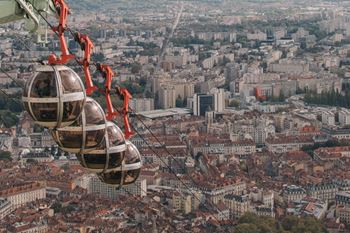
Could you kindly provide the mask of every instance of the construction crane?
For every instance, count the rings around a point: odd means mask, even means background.
[[[26,21],[26,29],[32,32],[38,31],[43,21],[48,24],[50,29],[57,35],[60,43],[60,55],[50,54],[48,58],[48,64],[37,66],[34,74],[27,82],[24,89],[22,98],[25,109],[36,123],[50,130],[54,140],[63,151],[75,153],[82,166],[97,174],[101,181],[119,187],[135,182],[140,174],[141,166],[141,156],[138,150],[129,140],[134,134],[131,130],[128,117],[129,101],[132,97],[126,88],[112,87],[112,81],[115,74],[110,66],[105,64],[94,63],[91,59],[94,46],[88,35],[72,32],[67,23],[70,12],[68,4],[63,0],[0,0],[0,24],[22,20]],[[79,59],[69,51],[64,34],[68,30],[84,52],[83,58]],[[90,65],[95,65],[97,71],[101,73],[105,80],[105,87],[101,89],[94,85],[90,72]],[[65,65],[73,59],[84,68],[85,86],[79,76],[70,68]],[[88,96],[98,91],[105,95],[107,106],[106,114],[98,103]],[[113,90],[123,101],[122,110],[118,112],[113,106],[111,94]],[[58,18],[57,26],[51,25],[42,13],[53,15]],[[119,115],[123,115],[124,133],[113,121]]]

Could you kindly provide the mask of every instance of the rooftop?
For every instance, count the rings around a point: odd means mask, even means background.
[[[0,191],[0,196],[5,197],[20,193],[23,193],[44,188],[44,185],[40,183],[36,182],[33,182],[29,183],[19,184],[9,188],[4,189]]]
[[[271,137],[266,140],[267,143],[272,144],[287,144],[292,143],[290,144],[301,143],[313,143],[313,139],[312,136],[279,136],[281,137],[277,137],[273,138]]]
[[[162,110],[158,110],[146,111],[138,113],[140,115],[146,118],[153,119],[161,118],[166,117],[172,117],[178,115],[184,115],[191,114],[192,112],[192,110],[185,108],[172,108],[170,109]]]

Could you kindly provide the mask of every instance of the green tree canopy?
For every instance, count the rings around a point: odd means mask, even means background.
[[[281,220],[280,224],[274,219],[270,217],[264,216],[258,216],[252,213],[247,213],[238,220],[238,224],[235,228],[235,232],[240,233],[301,233],[321,233],[326,232],[322,225],[320,221],[315,218],[310,216],[306,217],[288,216]]]
[[[184,102],[179,94],[176,100],[176,107],[181,108],[183,107],[184,103]]]
[[[257,226],[253,224],[243,223],[242,224],[238,224],[235,228],[235,232],[238,233],[258,233],[260,232],[257,227]]]
[[[136,74],[140,72],[142,67],[140,63],[136,62],[132,64],[131,67],[131,72],[134,74]]]
[[[12,127],[16,125],[18,125],[17,124],[19,120],[17,116],[12,112],[8,110],[0,110],[0,124],[1,124],[8,128]]]
[[[3,95],[5,94],[0,93],[0,110],[10,110],[10,111],[15,113],[19,113],[23,111],[23,106],[22,102],[17,95],[15,96],[11,96],[11,98],[8,98],[10,97]]]
[[[0,151],[0,160],[12,160],[11,156],[12,156],[11,152],[5,151]]]
[[[231,100],[228,105],[230,107],[239,107],[240,105],[239,101],[235,100]]]
[[[328,92],[324,91],[323,92],[319,94],[315,92],[311,91],[307,91],[304,97],[304,101],[309,104],[323,105],[334,106],[349,108],[350,106],[350,91],[348,90],[345,91],[345,94],[341,94],[340,92],[332,90]]]

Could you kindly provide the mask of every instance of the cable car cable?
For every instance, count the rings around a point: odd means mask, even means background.
[[[2,89],[0,89],[0,93],[1,91],[8,99],[12,99],[12,97],[11,97]]]
[[[131,196],[134,197],[135,200],[139,202],[142,202],[141,196],[141,198],[134,194],[133,194],[129,191],[123,187],[122,188],[123,190]],[[141,184],[138,186],[136,183],[134,184],[140,188],[142,192],[147,193],[146,191],[142,189]],[[163,206],[165,205],[159,202],[160,206],[161,206],[166,209],[168,209],[168,211],[170,211],[167,206]],[[176,226],[172,225],[174,224],[170,224],[171,228],[173,228],[176,233],[177,230]],[[137,209],[141,212],[145,211],[144,210],[140,208],[138,207],[140,206],[136,206]],[[157,201],[152,198],[152,200],[158,203]],[[162,211],[160,210],[159,210],[160,212]]]
[[[31,51],[31,50],[27,44],[19,37],[17,35],[13,34],[16,38],[19,42],[20,41],[23,46],[29,51]]]
[[[194,197],[201,203],[201,201],[195,194],[187,184],[181,179],[177,176],[176,172],[173,171],[173,170],[163,159],[153,148],[149,143],[150,142],[146,141],[144,137],[140,134],[136,128],[132,125],[134,130],[139,137],[144,141],[149,148],[160,160],[171,172],[180,182],[191,194]],[[202,203],[204,204],[206,208],[209,212],[214,212],[209,209],[204,203],[206,202]],[[218,211],[220,213],[222,212],[215,206],[214,206],[217,212]],[[213,217],[218,221],[220,221],[215,217]],[[212,209],[214,209],[213,207],[212,205]],[[211,204],[210,201],[209,203]],[[216,215],[212,215],[214,216]]]
[[[0,66],[0,71],[2,72],[9,78],[18,86],[22,88],[25,86],[21,84],[17,81],[17,80],[10,75],[9,75],[7,71],[6,71],[2,68]]]
[[[181,165],[177,160],[174,155],[172,155],[170,151],[167,149],[166,145],[162,146],[162,143],[158,138],[152,131],[145,123],[140,117],[133,109],[129,107],[129,109],[133,112],[136,117],[142,124],[150,133],[156,140],[161,146],[171,157],[180,168],[181,166]],[[208,199],[208,202],[212,205],[216,207],[217,211],[219,211],[220,214],[221,212],[213,202]],[[192,177],[190,176],[188,176],[193,183],[196,184],[196,183]]]

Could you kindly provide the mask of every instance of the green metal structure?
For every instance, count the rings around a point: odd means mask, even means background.
[[[46,14],[52,14],[56,12],[53,2],[50,0],[0,0],[0,24],[3,24],[20,20],[25,20],[25,25],[27,30],[31,32],[37,31],[40,26],[40,22],[41,18],[38,12]]]

